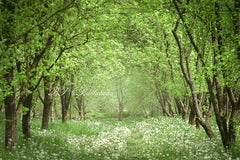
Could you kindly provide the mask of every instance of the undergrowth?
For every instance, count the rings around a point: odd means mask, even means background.
[[[40,120],[33,120],[31,123],[32,127],[31,134],[31,138],[27,139],[22,138],[20,127],[19,127],[18,142],[16,150],[9,152],[4,149],[4,123],[0,123],[1,128],[0,133],[0,160],[22,159],[33,160],[51,160],[55,159],[72,160],[87,159],[91,160],[124,159],[128,160],[135,159],[153,159],[151,160],[163,159],[239,159],[240,155],[239,151],[240,147],[240,143],[238,142],[230,149],[225,149],[222,145],[220,136],[216,124],[213,124],[213,129],[215,133],[215,137],[210,140],[206,135],[203,129],[197,129],[178,118],[159,117],[153,118],[132,118],[124,119],[121,123],[115,119],[77,121],[73,120],[63,123],[59,121],[49,125],[49,131],[40,131]],[[19,126],[21,125],[19,121]]]

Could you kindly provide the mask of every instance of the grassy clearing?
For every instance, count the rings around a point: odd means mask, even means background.
[[[32,137],[26,140],[19,135],[18,145],[15,151],[11,152],[4,151],[4,130],[1,129],[0,134],[0,159],[4,160],[15,159],[39,160],[42,159],[46,160],[61,159],[65,160],[92,159],[100,160],[115,159],[125,159],[129,160],[134,159],[153,159],[212,159],[239,159],[240,155],[239,151],[240,147],[239,143],[230,150],[225,150],[222,146],[219,134],[215,125],[214,126],[216,137],[211,140],[207,137],[203,129],[198,130],[194,127],[184,122],[179,118],[158,117],[146,119],[142,118],[136,118],[126,119],[122,122],[112,119],[97,121],[89,120],[80,122],[76,121],[70,121],[64,124],[59,121],[52,125],[50,125],[49,131],[40,131],[40,121],[32,121]],[[3,123],[0,123],[1,127],[4,128]]]

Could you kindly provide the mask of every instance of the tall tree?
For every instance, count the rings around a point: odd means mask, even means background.
[[[237,38],[229,36],[233,33],[237,33],[233,29],[238,26],[233,19],[237,20],[230,11],[236,10],[236,1],[231,1],[227,2],[223,1],[217,1],[213,2],[205,1],[196,5],[194,2],[188,3],[188,7],[184,7],[183,2],[173,1],[191,44],[198,55],[201,64],[205,71],[205,78],[210,96],[210,101],[213,106],[218,126],[222,139],[223,145],[228,148],[236,139],[236,123],[232,123],[238,118],[239,112],[239,91],[239,87],[232,84],[237,84],[240,76],[239,71],[238,59],[233,59],[238,56],[237,47],[234,43]],[[197,17],[194,22],[199,26],[189,28],[188,19],[185,18],[187,13]],[[226,91],[224,88],[228,89],[228,96],[231,100],[230,111],[226,108],[228,103],[224,103],[224,92]],[[206,58],[210,58],[213,60],[208,62]],[[236,46],[236,49],[232,50],[232,46]],[[205,53],[207,49],[210,54]],[[206,42],[207,38],[210,43],[210,44]],[[233,78],[232,73],[236,73]],[[182,13],[187,10],[186,14]],[[223,10],[228,11],[230,12],[223,12]],[[201,25],[201,31],[199,28]]]
[[[17,132],[16,128],[17,116],[21,110],[24,103],[28,109],[28,113],[24,116],[23,125],[24,135],[26,132],[27,138],[29,135],[29,120],[31,105],[31,99],[32,93],[28,94],[28,91],[33,92],[36,87],[36,83],[41,81],[37,77],[35,82],[33,82],[38,73],[42,71],[40,65],[42,60],[46,54],[51,54],[51,47],[54,42],[60,46],[68,41],[59,39],[57,38],[61,36],[63,31],[70,30],[71,27],[67,28],[61,28],[59,31],[59,17],[74,5],[74,1],[66,2],[65,0],[63,5],[61,2],[60,5],[51,5],[47,2],[39,1],[29,2],[31,1],[4,1],[1,5],[1,27],[2,25],[1,32],[3,36],[1,38],[1,48],[3,52],[1,52],[1,71],[2,69],[1,76],[6,78],[1,82],[4,94],[5,112],[7,121],[6,122],[6,132],[5,141],[6,147],[11,149],[17,145]],[[20,96],[18,99],[18,104],[16,108],[16,90],[20,90]],[[9,85],[7,88],[5,84]],[[73,47],[72,45],[67,48]]]
[[[1,10],[3,13],[1,16],[1,27],[2,25],[1,32],[1,57],[1,61],[4,66],[1,66],[1,71],[3,71],[1,75],[1,79],[4,78],[4,81],[1,81],[1,84],[3,84],[7,86],[3,89],[4,95],[5,117],[6,117],[5,126],[5,147],[11,150],[16,147],[17,143],[17,120],[16,105],[15,101],[16,97],[16,89],[15,91],[16,86],[13,84],[14,80],[14,72],[15,68],[12,64],[14,63],[14,49],[11,50],[13,41],[15,37],[14,34],[15,34],[15,30],[13,26],[15,18],[16,11],[15,10],[16,5],[16,1],[4,1],[1,5]],[[3,87],[2,85],[1,88]]]

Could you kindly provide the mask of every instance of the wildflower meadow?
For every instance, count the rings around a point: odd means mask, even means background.
[[[230,149],[225,149],[222,145],[219,133],[216,125],[213,125],[214,130],[216,135],[213,139],[209,139],[202,128],[198,129],[179,118],[170,118],[161,116],[156,118],[132,118],[126,119],[121,122],[112,119],[98,120],[90,120],[80,121],[72,120],[66,123],[62,123],[57,121],[49,126],[49,130],[41,131],[39,127],[41,122],[38,120],[33,120],[32,125],[32,133],[31,138],[25,139],[22,135],[18,135],[19,142],[16,149],[13,152],[5,151],[4,146],[4,130],[0,130],[0,160],[25,160],[23,159],[30,160],[84,160],[113,160],[118,159],[133,160],[138,159],[147,160],[170,159],[217,159],[215,160],[222,159],[240,159],[240,155],[239,151],[240,147],[239,143]],[[3,122],[0,128],[4,128]]]

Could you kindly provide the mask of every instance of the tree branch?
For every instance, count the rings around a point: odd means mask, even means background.
[[[173,0],[173,2],[178,13],[180,18],[181,19],[183,23],[185,28],[186,28],[186,31],[191,43],[192,44],[194,48],[197,53],[200,53],[200,51],[199,47],[195,44],[192,34],[191,35],[190,30],[185,21],[183,15],[178,6],[176,0]]]
[[[41,59],[45,53],[48,48],[50,47],[53,42],[52,40],[54,36],[52,35],[51,34],[48,38],[47,42],[46,42],[45,46],[39,54],[40,55],[36,55],[33,62],[29,68],[26,72],[30,72],[30,70],[31,70],[36,67],[37,67],[38,64]]]
[[[88,32],[90,31],[87,31],[86,34],[86,40],[83,42],[76,45],[74,45],[67,47],[63,48],[63,51],[68,50],[76,46],[78,46],[85,45],[89,40]]]
[[[38,92],[38,96],[43,104],[44,104],[44,102],[43,98],[42,98],[39,90],[37,90]]]
[[[11,44],[15,44],[19,39],[22,39],[20,38],[29,34],[27,33],[29,33],[34,29],[37,27],[41,26],[43,24],[49,20],[53,17],[57,15],[59,13],[64,11],[69,8],[74,1],[75,0],[72,0],[69,4],[62,8],[58,10],[54,13],[41,22],[33,26],[25,32],[17,37],[16,39],[9,43]],[[8,49],[10,45],[8,45],[7,49]]]

